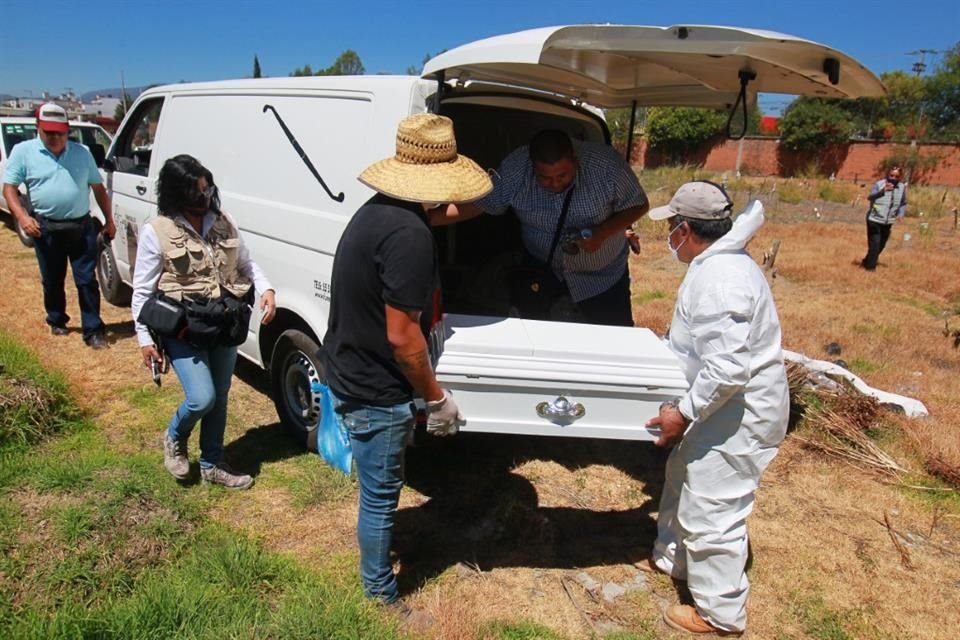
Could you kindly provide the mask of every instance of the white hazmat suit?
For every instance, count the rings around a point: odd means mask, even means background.
[[[657,537],[653,557],[657,567],[676,578],[685,579],[701,616],[712,625],[726,631],[744,631],[746,624],[746,605],[749,583],[744,571],[748,553],[746,518],[750,514],[761,475],[776,454],[787,429],[789,395],[781,345],[781,330],[771,291],[760,268],[744,248],[763,223],[763,206],[754,201],[735,221],[732,229],[692,260],[679,290],[668,339],[669,348],[677,354],[691,388],[679,401],[679,410],[691,423],[668,458],[664,490],[660,502]]]

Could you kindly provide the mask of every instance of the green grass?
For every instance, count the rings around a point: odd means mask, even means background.
[[[834,202],[838,203],[849,204],[853,202],[858,194],[858,190],[854,185],[846,183],[840,183],[833,181],[825,180],[819,185],[818,195],[821,200],[828,202]]]
[[[850,370],[860,376],[875,373],[881,370],[886,366],[882,363],[877,363],[867,359],[858,357],[855,357],[848,362]]]
[[[90,535],[96,523],[96,513],[93,505],[83,504],[81,505],[67,505],[53,509],[50,515],[56,529],[59,540],[67,547],[76,546],[78,542]]]
[[[900,337],[900,327],[895,325],[888,325],[880,323],[870,322],[864,322],[853,325],[852,330],[858,334],[879,337],[885,339],[894,339]]]
[[[327,465],[316,453],[301,456],[292,461],[288,471],[277,475],[272,481],[285,487],[293,497],[293,504],[299,508],[304,508],[321,504],[330,504],[348,500],[353,501],[358,490],[356,479],[352,476],[349,477]]]
[[[793,181],[784,181],[778,185],[777,193],[777,197],[780,202],[791,204],[798,204],[809,197],[805,190],[797,183]]]
[[[56,395],[56,430],[43,423],[40,438],[17,440],[0,448],[0,637],[12,640],[94,638],[126,639],[159,638],[221,639],[226,638],[399,638],[398,624],[364,599],[355,570],[356,556],[331,560],[322,572],[299,567],[293,558],[270,552],[244,532],[212,522],[205,514],[228,495],[173,483],[153,454],[121,453],[114,451],[95,426],[75,409],[60,378],[45,373],[32,355],[0,331],[0,359],[7,373]],[[313,491],[318,495],[333,487],[351,494],[354,489],[349,479],[323,478],[325,467],[311,456],[302,468],[318,470]],[[150,391],[129,394],[139,411],[148,411],[159,401]]]
[[[650,291],[643,291],[633,294],[632,299],[633,304],[644,304],[654,300],[658,300],[666,298],[665,292],[658,290],[652,290]]]
[[[793,611],[802,625],[806,634],[816,640],[853,640],[854,636],[850,635],[845,629],[842,621],[843,617],[840,613],[831,609],[819,598],[814,598],[794,604]]]
[[[950,310],[946,310],[935,304],[918,300],[913,298],[905,297],[895,297],[894,301],[922,311],[935,318],[942,318],[950,314]]]
[[[564,640],[564,636],[559,635],[545,627],[532,622],[493,622],[484,627],[480,637],[501,640]]]
[[[70,401],[66,383],[62,377],[45,371],[28,351],[17,344],[7,332],[0,330],[0,451],[25,447],[64,430],[67,426],[80,423],[80,413]]]

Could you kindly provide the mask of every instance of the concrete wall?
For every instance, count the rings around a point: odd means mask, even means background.
[[[778,140],[767,138],[745,138],[742,142],[740,169],[744,175],[790,176],[804,171],[815,162],[819,165],[824,176],[834,174],[837,179],[864,182],[881,176],[883,162],[893,154],[905,155],[910,150],[910,145],[884,142],[852,142],[848,145],[828,148],[816,153],[794,153],[780,149]],[[918,144],[919,155],[936,159],[932,167],[917,172],[910,178],[913,183],[935,185],[960,186],[960,145],[942,144]],[[688,154],[681,162],[701,166],[708,171],[723,172],[736,170],[739,141],[725,140],[709,148]],[[634,165],[651,168],[668,163],[660,154],[646,148],[645,140],[641,138],[635,142],[632,160]]]

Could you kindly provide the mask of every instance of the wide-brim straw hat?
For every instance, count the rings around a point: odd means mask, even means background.
[[[492,183],[488,174],[471,159],[458,154],[452,121],[447,117],[426,113],[411,115],[401,121],[398,127],[396,141],[396,153],[393,157],[376,162],[365,169],[358,178],[363,183],[379,192],[406,201],[425,203],[459,203],[475,201],[492,191]]]

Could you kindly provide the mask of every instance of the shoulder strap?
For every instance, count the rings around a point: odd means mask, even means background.
[[[559,241],[560,233],[563,227],[568,211],[575,185],[571,185],[570,189],[568,190],[564,200],[553,238],[551,246],[546,263],[549,268],[552,264],[552,260]]]

